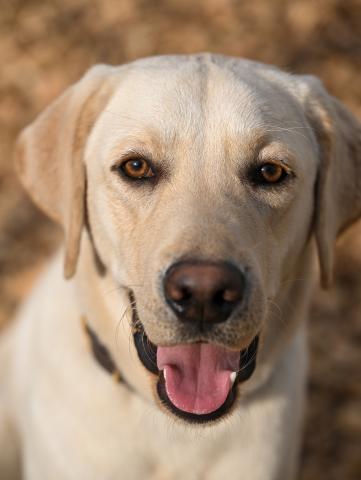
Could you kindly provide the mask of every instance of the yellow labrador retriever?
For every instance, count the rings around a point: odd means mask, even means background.
[[[65,228],[65,248],[51,263],[12,325],[0,338],[0,477],[5,480],[117,480],[148,479],[177,480],[218,479],[286,480],[295,478],[300,441],[307,362],[305,327],[309,298],[316,281],[315,257],[318,252],[323,285],[331,283],[334,243],[337,235],[361,214],[361,126],[313,77],[289,75],[277,69],[251,61],[208,54],[149,58],[118,67],[97,65],[53,103],[21,136],[15,153],[19,176],[35,202]]]

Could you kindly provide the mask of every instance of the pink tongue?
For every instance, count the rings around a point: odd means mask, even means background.
[[[165,386],[168,397],[177,408],[186,412],[196,414],[205,414],[213,412],[219,408],[225,401],[231,388],[230,374],[239,369],[239,352],[226,349],[215,345],[204,343],[182,345],[171,347],[157,347],[157,365],[159,370],[164,370]]]

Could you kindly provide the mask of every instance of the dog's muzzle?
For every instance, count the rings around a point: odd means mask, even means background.
[[[231,410],[237,395],[237,385],[250,378],[255,368],[259,339],[258,335],[251,339],[247,346],[240,351],[232,350],[214,343],[200,342],[167,346],[157,346],[150,341],[138,316],[134,296],[131,292],[130,299],[133,310],[133,338],[139,358],[145,368],[156,376],[157,384],[157,393],[164,406],[171,412],[184,420],[194,423],[203,423],[218,419]]]

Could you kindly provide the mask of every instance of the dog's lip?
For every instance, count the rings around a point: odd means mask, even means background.
[[[239,364],[239,368],[232,380],[233,384],[223,404],[216,410],[206,414],[199,414],[191,413],[181,410],[175,406],[169,398],[165,386],[165,382],[163,370],[159,370],[157,364],[157,351],[158,347],[150,341],[139,318],[136,315],[136,327],[133,332],[133,337],[138,356],[144,367],[150,372],[158,377],[157,386],[157,393],[163,405],[171,412],[178,417],[190,423],[203,423],[210,422],[219,418],[228,412],[231,408],[235,400],[237,392],[237,385],[249,379],[253,373],[256,365],[256,361],[259,339],[259,334],[255,335],[247,346],[240,351]]]

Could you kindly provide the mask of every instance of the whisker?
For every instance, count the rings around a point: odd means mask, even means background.
[[[155,365],[156,367],[156,364],[153,359],[150,355],[149,350],[150,346],[150,342],[148,338],[147,339],[148,346],[147,344],[147,347],[144,341],[145,337],[146,336],[142,335],[142,342],[145,354],[146,354],[147,358],[151,364]]]
[[[124,317],[127,313],[129,309],[129,306],[127,306],[121,316],[117,324],[115,331],[115,344],[118,349],[119,330],[121,324],[124,318]]]
[[[248,368],[251,363],[256,359],[257,353],[256,351],[251,357],[246,363],[246,364],[241,366],[240,369],[237,370],[237,373],[239,373],[243,371]]]

